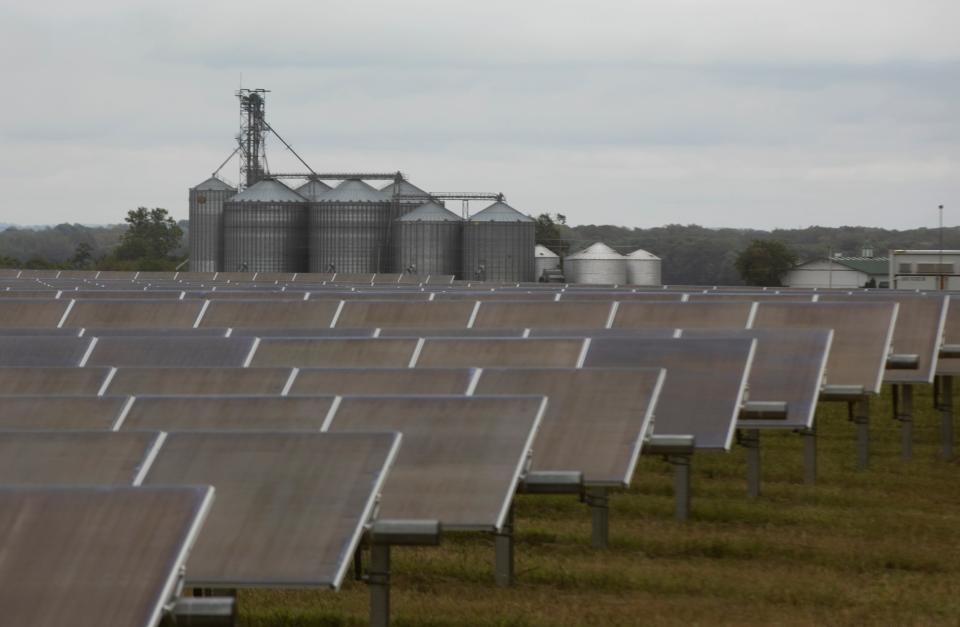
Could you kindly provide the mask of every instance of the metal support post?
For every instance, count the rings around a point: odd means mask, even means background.
[[[390,544],[373,540],[370,545],[370,557],[367,575],[367,581],[370,592],[370,627],[388,627],[390,620]]]
[[[909,384],[903,384],[899,386],[900,390],[900,395],[899,404],[895,405],[895,412],[896,418],[901,424],[901,459],[909,462],[912,458],[913,403],[913,386]]]
[[[679,521],[688,521],[690,513],[690,474],[691,456],[687,455],[669,455],[666,460],[673,466],[674,474],[675,518]]]
[[[511,506],[508,511],[505,522],[500,531],[495,532],[495,581],[498,586],[509,587],[513,583],[514,560],[513,521],[513,507]]]
[[[808,429],[803,429],[798,432],[803,438],[803,455],[804,477],[804,483],[808,485],[813,485],[816,483],[817,469],[817,453],[816,430],[815,425]]]
[[[852,420],[857,425],[857,470],[866,470],[869,465],[869,412],[870,404],[869,397],[865,397],[853,403],[852,410],[853,411]]]
[[[941,429],[942,449],[941,454],[944,460],[950,460],[953,456],[953,377],[949,375],[940,376],[940,397]]]
[[[592,519],[592,529],[591,544],[593,548],[604,549],[608,547],[609,537],[609,516],[608,493],[607,488],[601,487],[592,487],[587,489],[585,496],[585,501],[590,508]]]
[[[747,496],[750,498],[757,498],[760,494],[761,472],[760,447],[760,437],[759,430],[755,429],[746,429],[742,431],[739,442],[746,450],[747,480]]]

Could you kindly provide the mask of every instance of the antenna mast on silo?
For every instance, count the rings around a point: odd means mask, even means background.
[[[254,184],[266,176],[267,166],[265,148],[265,134],[269,127],[265,119],[265,95],[270,90],[260,89],[245,89],[241,88],[236,94],[240,102],[240,132],[237,138],[241,155],[240,174],[240,187],[245,188]]]

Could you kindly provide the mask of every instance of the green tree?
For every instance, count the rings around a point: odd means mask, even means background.
[[[166,260],[179,245],[183,235],[183,231],[165,209],[160,208],[148,209],[140,206],[138,209],[129,211],[125,221],[129,226],[114,254],[117,259],[122,261],[145,260]]]
[[[795,265],[797,260],[796,254],[780,241],[755,239],[736,256],[735,267],[746,284],[756,286],[780,286],[782,276]]]
[[[93,256],[93,249],[92,245],[86,242],[81,242],[76,246],[74,254],[70,261],[70,265],[76,269],[87,269],[92,266]]]
[[[536,217],[535,231],[536,243],[545,246],[561,256],[565,254],[569,246],[569,242],[564,238],[560,227],[566,224],[566,217],[561,214],[555,214],[555,219],[549,213],[543,213]]]

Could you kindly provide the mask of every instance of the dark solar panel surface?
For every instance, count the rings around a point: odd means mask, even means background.
[[[332,396],[295,397],[297,398],[250,396],[244,397],[186,396],[151,397],[141,396],[136,398],[121,427],[126,430],[199,431],[228,430],[320,431],[334,401]]]
[[[373,503],[399,443],[396,434],[242,433],[169,433],[145,480],[145,485],[207,484],[215,486],[217,500],[187,562],[187,583],[217,587],[289,587],[294,586],[339,587],[373,508]]]
[[[542,411],[543,397],[344,397],[330,427],[333,432],[363,432],[398,431],[403,433],[403,442],[396,464],[386,482],[380,507],[380,518],[440,520],[442,527],[453,529],[494,529],[502,526]]]

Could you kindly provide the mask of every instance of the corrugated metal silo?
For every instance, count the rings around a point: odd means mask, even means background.
[[[406,180],[402,180],[398,182],[394,181],[379,190],[395,204],[393,218],[395,219],[418,208],[426,202],[422,197],[429,196],[428,192],[422,189]],[[403,198],[406,196],[419,196],[419,199],[413,198]]]
[[[310,206],[308,223],[309,233],[309,272],[372,273],[389,271],[388,236],[390,225],[391,203],[386,194],[357,179],[348,179],[330,191],[320,195]]]
[[[459,275],[462,255],[462,230],[463,222],[460,217],[435,202],[428,202],[399,218],[394,224],[393,250],[394,254],[394,270],[424,277],[431,275]]]
[[[305,183],[296,189],[296,192],[302,196],[307,200],[312,202],[317,200],[318,197],[332,189],[329,185],[319,180],[310,180]]]
[[[236,189],[216,177],[212,177],[189,190],[189,232],[190,270],[197,272],[214,272],[222,269],[223,251],[223,203],[236,194]]]
[[[625,284],[627,280],[626,275],[627,271],[626,258],[603,243],[597,242],[578,252],[567,256],[564,260],[564,273],[568,281],[572,283],[607,284]]]
[[[661,259],[655,255],[647,251],[641,249],[637,249],[626,256],[627,278],[627,282],[632,285],[651,286],[662,286],[661,273]]]
[[[496,202],[468,219],[463,226],[463,257],[462,278],[469,280],[479,280],[497,282],[528,282],[534,280],[535,221],[503,202]]]
[[[535,279],[539,281],[542,277],[545,270],[551,270],[559,268],[560,264],[560,257],[550,249],[542,245],[537,244],[534,251],[535,263]]]
[[[302,272],[306,269],[307,241],[307,204],[306,199],[275,179],[263,179],[224,202],[224,271],[267,272]]]

